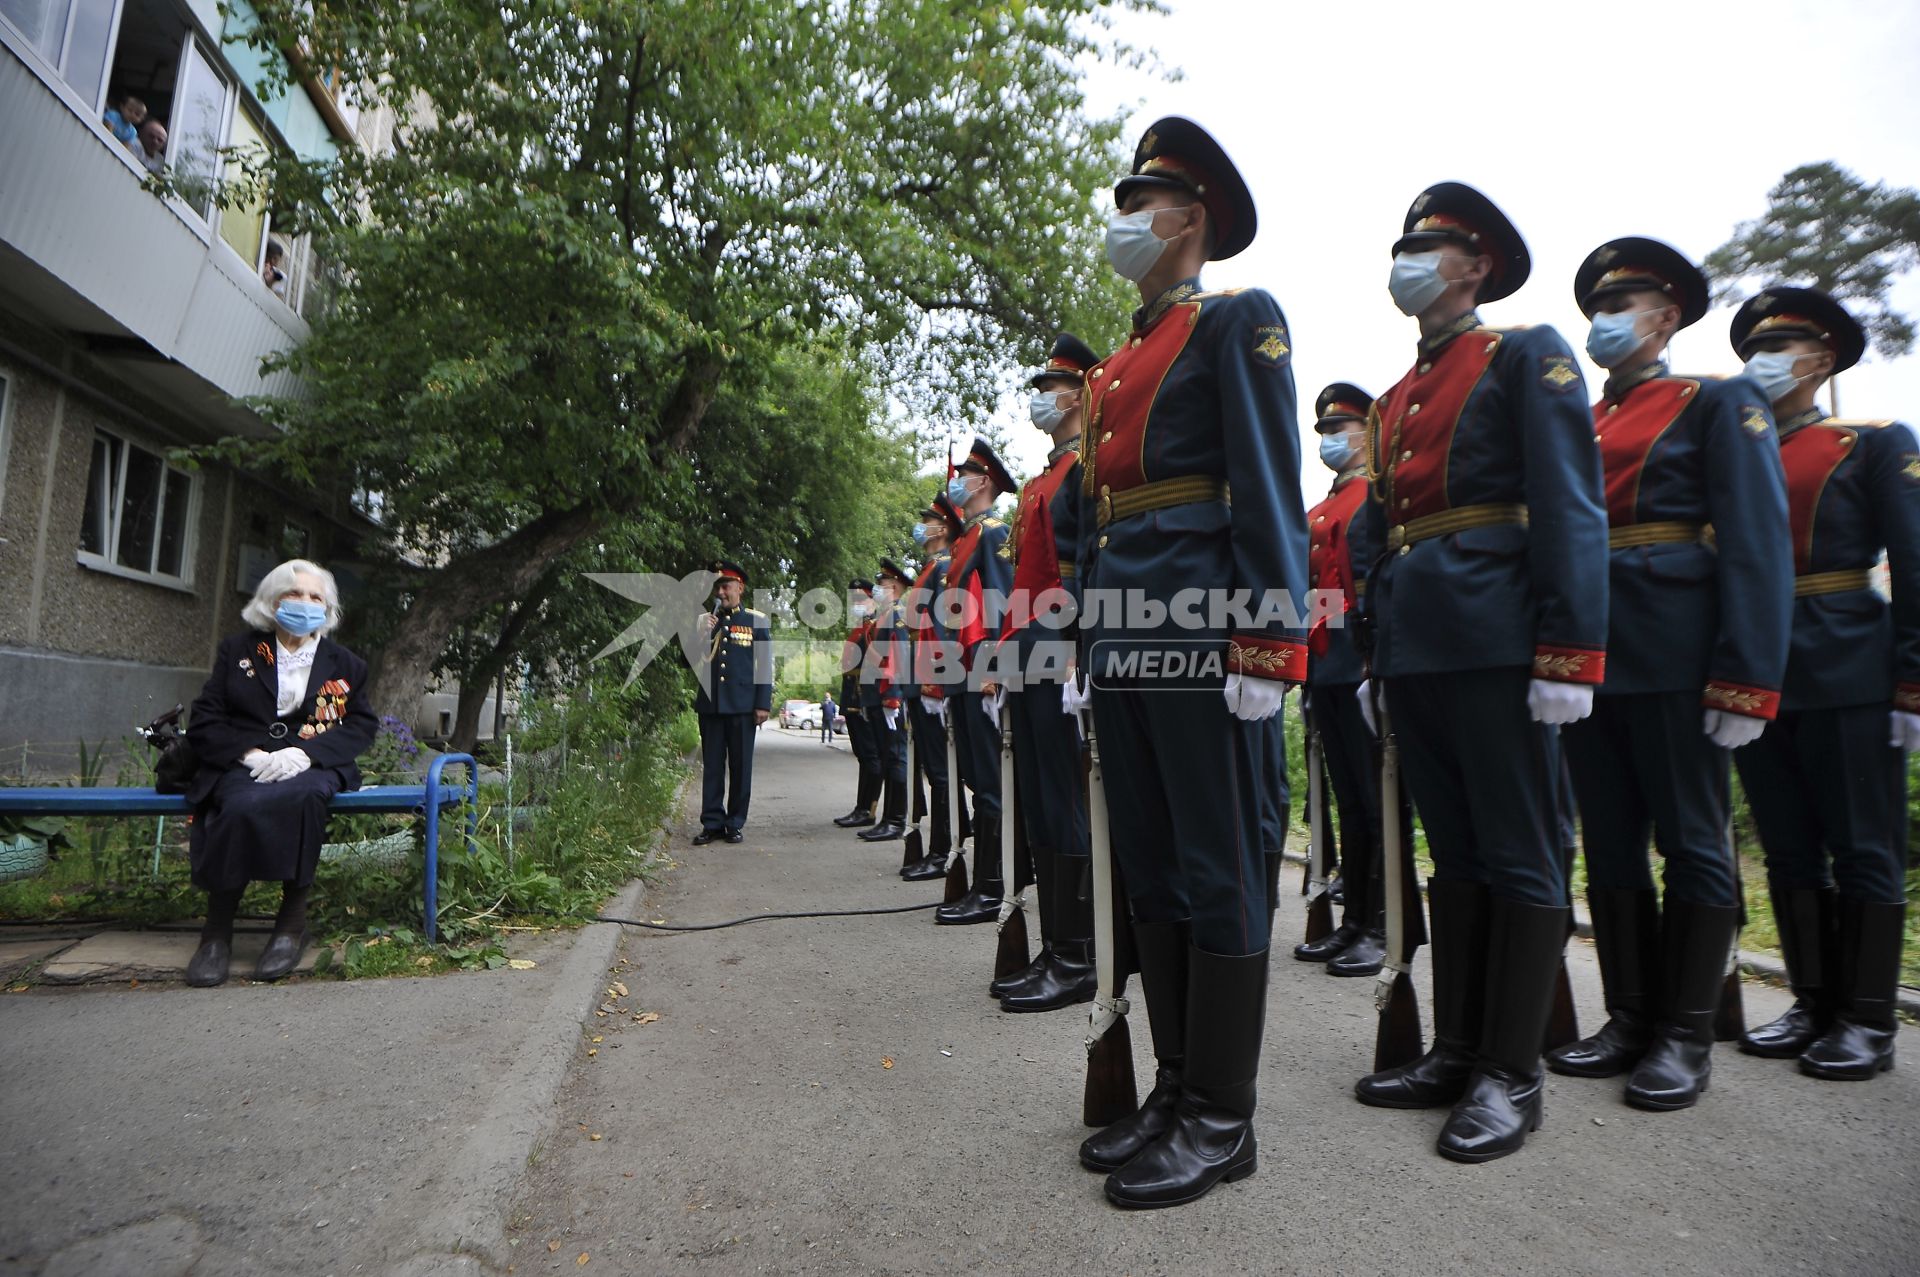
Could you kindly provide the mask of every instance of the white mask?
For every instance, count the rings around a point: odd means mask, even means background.
[[[1110,212],[1105,244],[1110,263],[1121,276],[1137,284],[1144,280],[1158,262],[1170,240],[1160,238],[1153,229],[1154,216],[1159,210],[1144,210],[1133,214],[1116,211]]]
[[[1449,283],[1440,273],[1440,264],[1444,256],[1441,250],[1419,253],[1399,253],[1395,255],[1390,275],[1389,290],[1396,305],[1406,316],[1418,316],[1442,296]]]
[[[1066,415],[1066,411],[1059,407],[1057,400],[1060,391],[1037,389],[1032,392],[1030,400],[1030,414],[1033,424],[1041,430],[1050,434],[1060,426]]]
[[[1743,374],[1757,382],[1771,402],[1777,402],[1791,393],[1804,378],[1795,376],[1793,370],[1800,357],[1790,352],[1758,352],[1744,363]]]

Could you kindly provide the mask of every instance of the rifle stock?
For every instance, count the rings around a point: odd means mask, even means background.
[[[923,810],[916,744],[910,703],[903,699],[901,712],[903,725],[906,731],[907,755],[908,814],[910,826],[904,840],[902,870],[924,859],[924,846],[920,826]]]
[[[1378,1017],[1374,1062],[1376,1072],[1409,1064],[1424,1054],[1417,996],[1409,973],[1414,949],[1410,941],[1406,886],[1412,877],[1411,848],[1401,817],[1398,742],[1391,729],[1383,699],[1375,699],[1375,721],[1378,726],[1381,752],[1381,799],[1383,842],[1382,870],[1387,932],[1386,954],[1374,989]]]
[[[944,902],[950,904],[957,902],[967,894],[969,886],[967,871],[961,844],[963,833],[960,817],[960,795],[962,781],[957,762],[957,747],[951,724],[946,724],[946,745],[948,765],[948,793],[952,844],[949,856],[944,888]],[[955,712],[949,702],[949,714]]]
[[[1309,727],[1307,738],[1308,766],[1309,828],[1310,838],[1307,877],[1307,894],[1309,898],[1306,920],[1305,940],[1309,943],[1318,942],[1333,931],[1332,904],[1327,879],[1328,855],[1327,840],[1328,828],[1324,789],[1324,754],[1319,733]]]
[[[1129,1002],[1122,994],[1126,976],[1118,958],[1119,923],[1106,798],[1098,747],[1091,714],[1082,710],[1081,725],[1086,745],[1090,847],[1092,857],[1093,917],[1097,991],[1090,1015],[1087,1041],[1088,1069],[1083,1097],[1083,1122],[1089,1126],[1104,1126],[1129,1115],[1139,1108],[1128,1019]]]
[[[1017,866],[1020,823],[1011,731],[1007,729],[1001,733],[1002,748],[1000,765],[1002,902],[1000,907],[994,979],[1001,979],[1021,971],[1029,964],[1025,890],[1018,886]],[[1003,704],[1003,713],[1010,715],[1012,710]]]

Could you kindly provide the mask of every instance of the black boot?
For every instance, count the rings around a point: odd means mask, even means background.
[[[899,875],[906,881],[921,881],[945,877],[950,848],[943,846],[930,850],[926,858],[902,870]]]
[[[1086,1169],[1103,1173],[1118,1170],[1167,1132],[1173,1124],[1175,1106],[1182,1089],[1185,1064],[1190,945],[1188,923],[1140,923],[1132,923],[1133,947],[1138,960],[1157,1066],[1155,1085],[1137,1110],[1088,1137],[1079,1148],[1079,1160]]]
[[[1489,894],[1485,885],[1449,880],[1429,881],[1432,945],[1435,1037],[1432,1049],[1413,1063],[1365,1076],[1354,1085],[1357,1098],[1365,1104],[1390,1108],[1427,1108],[1453,1105],[1464,1093],[1481,1033],[1489,922]]]
[[[1327,974],[1340,977],[1363,977],[1377,975],[1383,965],[1385,953],[1384,929],[1376,930],[1369,928],[1356,933],[1353,941],[1326,963]]]
[[[891,819],[883,819],[880,823],[861,831],[855,836],[863,841],[880,842],[901,840],[905,832],[905,823]]]
[[[224,983],[229,973],[233,921],[244,887],[229,891],[209,892],[206,919],[199,944],[186,969],[185,981],[191,987],[216,987]]]
[[[1268,953],[1225,957],[1194,948],[1189,957],[1186,1069],[1170,1130],[1109,1176],[1104,1190],[1110,1202],[1125,1209],[1151,1209],[1178,1205],[1200,1198],[1219,1182],[1233,1182],[1255,1173],[1258,1150],[1251,1122],[1255,1106],[1267,987]]]
[[[1613,1077],[1634,1068],[1651,1043],[1655,1008],[1653,980],[1660,953],[1660,917],[1657,893],[1651,889],[1626,891],[1589,888],[1587,895],[1609,1018],[1596,1034],[1546,1052],[1547,1068],[1562,1075],[1593,1078]]]
[[[906,809],[907,789],[906,780],[903,775],[898,781],[890,777],[884,780],[880,822],[875,827],[865,830],[856,836],[871,842],[895,841],[903,838],[906,827]]]
[[[295,887],[290,881],[283,885],[283,895],[272,935],[256,966],[252,978],[257,981],[273,981],[285,977],[297,964],[307,942],[306,915],[310,887]]]
[[[1034,848],[1032,855],[1035,874],[1035,914],[1039,923],[1041,938],[1039,950],[1030,963],[1010,975],[992,981],[989,987],[990,996],[1001,998],[1024,987],[1041,976],[1052,959],[1052,920],[1053,892],[1050,886],[1053,858],[1044,848]]]
[[[997,921],[1002,898],[1003,885],[999,826],[996,821],[984,820],[976,825],[972,889],[952,904],[944,904],[935,909],[935,922],[940,925],[976,925]]]
[[[1691,1107],[1709,1086],[1714,1017],[1718,1009],[1730,950],[1739,922],[1738,906],[1706,906],[1668,898],[1662,916],[1663,1005],[1648,1048],[1631,1075],[1623,1096],[1630,1106],[1651,1111],[1670,1111]]]
[[[1301,961],[1325,963],[1342,951],[1357,938],[1361,930],[1357,924],[1343,920],[1334,930],[1317,940],[1296,945],[1292,951],[1295,959]]]
[[[1799,1069],[1809,1076],[1829,1080],[1868,1080],[1894,1066],[1895,996],[1902,952],[1905,903],[1872,903],[1844,895],[1838,898],[1839,965],[1832,1026],[1799,1057]]]
[[[1766,1058],[1793,1058],[1807,1050],[1828,1028],[1832,1017],[1833,988],[1838,974],[1835,970],[1835,892],[1833,888],[1789,888],[1770,882],[1770,892],[1790,986],[1795,994],[1795,1004],[1783,1015],[1742,1035],[1739,1046],[1741,1052]]]
[[[1097,980],[1090,939],[1055,941],[1048,952],[1048,962],[1035,979],[1008,993],[1002,999],[1002,1010],[1009,1012],[1043,1012],[1092,1001],[1097,991]]]
[[[1478,1164],[1518,1151],[1528,1132],[1539,1129],[1543,1120],[1541,1050],[1570,919],[1571,907],[1535,905],[1491,896],[1482,1033],[1474,1069],[1463,1097],[1454,1107],[1437,1141],[1437,1151],[1451,1160]]]

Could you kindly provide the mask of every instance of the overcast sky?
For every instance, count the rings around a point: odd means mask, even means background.
[[[1261,221],[1255,244],[1203,277],[1210,287],[1262,286],[1276,295],[1290,322],[1303,437],[1311,429],[1313,399],[1328,381],[1350,380],[1379,395],[1411,364],[1417,325],[1397,312],[1386,291],[1391,246],[1411,199],[1434,181],[1460,180],[1480,188],[1510,215],[1532,250],[1533,274],[1520,292],[1481,311],[1491,325],[1552,324],[1581,356],[1587,326],[1572,297],[1572,274],[1586,254],[1607,239],[1636,233],[1668,241],[1697,261],[1765,207],[1765,192],[1792,166],[1831,158],[1865,179],[1920,186],[1920,6],[1905,0],[1763,0],[1569,5],[1497,0],[1450,12],[1397,0],[1171,0],[1167,17],[1123,15],[1114,32],[1185,73],[1176,83],[1108,66],[1094,67],[1087,82],[1095,111],[1127,110],[1132,140],[1160,115],[1186,114],[1215,134],[1250,183]],[[1872,354],[1840,382],[1844,415],[1911,419],[1920,414],[1920,354],[1890,362]],[[1731,311],[1716,309],[1672,344],[1676,372],[1729,373],[1739,366],[1726,340]],[[1048,450],[1010,382],[1006,415],[1018,474],[1034,474]],[[1331,477],[1303,442],[1305,499],[1318,500]],[[1895,289],[1896,308],[1920,315],[1920,277],[1910,276]],[[1596,394],[1601,377],[1587,364],[1588,390]]]

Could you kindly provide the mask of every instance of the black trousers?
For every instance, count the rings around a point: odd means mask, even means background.
[[[754,713],[739,714],[700,714],[699,719],[703,764],[703,789],[702,828],[708,832],[743,829],[747,814],[751,791],[752,756],[755,738]]]
[[[857,761],[859,774],[856,807],[864,807],[877,797],[881,786],[882,770],[877,737],[870,722],[863,712],[851,711],[846,715],[847,733],[851,749]]]
[[[1559,729],[1580,813],[1589,886],[1603,890],[1641,891],[1654,889],[1648,843],[1662,855],[1668,899],[1728,908],[1739,904],[1727,827],[1730,800],[1728,755],[1704,734],[1698,691],[1597,696],[1590,717]]]
[[[913,793],[910,800],[909,819],[914,812],[924,812],[929,820],[931,837],[926,846],[929,855],[945,855],[952,847],[948,789],[947,742],[946,728],[925,707],[920,697],[908,701],[908,720],[913,736],[915,774],[911,779]],[[924,777],[926,792],[923,798],[921,791]]]
[[[1079,733],[1071,718],[1061,712],[1062,690],[1060,684],[1035,682],[1009,695],[1015,766],[1019,780],[1022,821],[1029,841],[1034,848],[1083,859],[1089,855],[1089,834],[1080,765]]]
[[[1310,690],[1310,716],[1319,735],[1338,818],[1340,860],[1346,920],[1371,928],[1383,901],[1379,894],[1384,846],[1380,780],[1375,740],[1362,715],[1355,684],[1316,684]]]
[[[1890,711],[1883,705],[1782,712],[1757,741],[1734,752],[1734,757],[1757,827],[1771,881],[1786,888],[1817,888],[1832,883],[1845,895],[1868,902],[1891,903],[1903,900],[1906,853],[1906,755],[1888,744]]]
[[[1386,678],[1386,708],[1399,743],[1403,773],[1426,834],[1437,880],[1466,881],[1487,886],[1494,895],[1547,908],[1567,905],[1566,868],[1561,858],[1556,796],[1559,785],[1559,745],[1552,728],[1532,721],[1526,702],[1531,670],[1523,666]]]
[[[985,711],[981,694],[972,690],[949,695],[948,727],[954,734],[956,756],[962,780],[973,795],[972,818],[977,822],[999,823],[1001,810],[1000,760],[1001,750],[1000,734]]]

